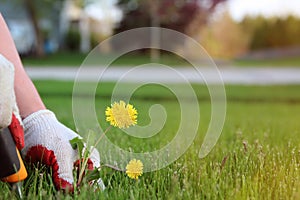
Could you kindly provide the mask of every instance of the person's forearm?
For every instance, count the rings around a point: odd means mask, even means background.
[[[25,71],[17,51],[13,40],[11,36],[7,26],[1,14],[0,15],[0,53],[4,56],[11,62],[15,65],[15,74],[14,87],[16,96],[16,100],[19,108],[21,117],[24,118],[32,113],[40,110],[45,109],[45,107],[35,87]]]

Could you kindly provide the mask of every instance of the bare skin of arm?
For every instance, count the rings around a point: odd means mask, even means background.
[[[69,141],[79,135],[58,121],[54,113],[46,109],[34,85],[28,76],[24,69],[21,61],[12,38],[5,22],[0,13],[0,53],[8,60],[14,64],[15,74],[14,85],[14,89],[17,103],[19,108],[20,114],[23,119],[24,135],[25,145],[22,151],[22,153],[29,161],[34,163],[37,162],[42,163],[51,168],[53,172],[52,177],[55,186],[57,190],[64,190],[70,192],[74,191],[74,176],[73,178],[74,163],[79,163],[78,151],[73,149]],[[100,159],[99,152],[95,149],[90,155],[88,167],[91,170],[100,167]],[[100,178],[97,182],[100,188],[104,189],[105,187]]]
[[[19,108],[20,114],[23,119],[29,115],[37,111],[45,109],[45,106],[42,101],[34,85],[24,69],[20,58],[15,46],[14,42],[6,24],[1,14],[0,15],[0,53],[10,61],[14,64],[15,68],[14,91],[15,89],[16,100]]]

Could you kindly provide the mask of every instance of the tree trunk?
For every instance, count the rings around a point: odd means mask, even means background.
[[[90,30],[89,19],[87,15],[86,15],[83,10],[80,16],[79,22],[80,40],[80,51],[83,53],[87,53],[89,52],[91,47],[90,46]]]
[[[36,8],[34,3],[33,0],[24,0],[25,6],[27,10],[29,16],[33,26],[36,38],[37,43],[36,44],[35,49],[35,53],[37,57],[41,57],[44,56],[44,40],[42,32],[39,27],[38,20],[38,18]]]
[[[155,0],[153,0],[150,5],[151,19],[151,26],[154,27],[159,27],[160,25],[159,12],[158,14],[159,1]],[[152,30],[151,33],[151,45],[155,46],[159,46],[161,37],[160,35],[160,31]],[[160,49],[158,48],[159,49],[152,48],[150,51],[150,56],[151,62],[159,62],[160,58]]]

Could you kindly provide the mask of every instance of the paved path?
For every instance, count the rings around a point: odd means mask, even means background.
[[[77,80],[86,81],[98,81],[100,77],[100,81],[117,81],[121,79],[127,82],[171,82],[178,83],[187,81],[193,83],[204,83],[204,79],[211,83],[218,83],[222,79],[225,84],[300,84],[300,68],[284,67],[285,68],[251,67],[244,68],[230,67],[225,67],[219,68],[220,76],[217,71],[210,68],[199,68],[198,71],[190,67],[184,67],[168,68],[160,66],[147,66],[138,68],[124,67],[110,67],[106,69],[103,67],[88,67],[82,68],[79,76]],[[79,68],[71,67],[26,67],[26,70],[31,78],[35,80],[44,80],[46,79],[74,81]]]

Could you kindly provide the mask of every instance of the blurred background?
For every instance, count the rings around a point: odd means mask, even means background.
[[[104,167],[100,170],[108,191],[88,190],[85,186],[80,189],[80,193],[66,198],[71,199],[178,199],[300,199],[300,41],[300,0],[0,0],[0,11],[6,20],[27,72],[37,88],[47,108],[53,111],[61,122],[74,130],[87,139],[94,139],[90,133],[103,133],[94,128],[96,117],[104,131],[108,124],[105,120],[105,110],[115,99],[128,100],[138,111],[138,123],[143,137],[113,129],[105,136],[116,146],[130,152],[153,152],[164,148],[171,156],[180,151],[181,147],[189,147],[185,154],[167,168],[153,173],[147,173],[137,182],[128,181],[121,172],[117,173]],[[109,68],[97,60],[110,60],[118,45],[109,42],[97,48],[89,54],[98,44],[113,35],[129,29],[148,26],[163,27],[181,32],[193,38],[202,45],[218,66],[218,70],[214,70],[214,64],[204,67],[199,64],[197,70],[182,58],[166,51],[143,49],[120,56]],[[25,195],[29,199],[65,199],[55,194],[49,174],[35,169],[33,175],[24,186]],[[205,159],[198,159],[199,151],[205,138],[216,140],[215,134],[219,132],[218,124],[222,124],[225,119],[221,136],[211,153]],[[204,53],[194,49],[186,49],[187,40],[179,41],[174,39],[174,51],[194,54],[198,60]],[[115,149],[109,150],[99,143],[98,148],[101,155],[101,163],[107,163],[105,158],[115,161],[110,165],[116,165],[118,160],[112,153]],[[181,132],[186,134],[182,141],[193,140],[190,147],[181,142],[176,142],[180,148],[169,151],[168,146]],[[8,187],[0,184],[0,197],[12,197]],[[163,44],[159,34],[153,34],[150,40],[156,44]],[[136,39],[126,38],[123,45],[135,45]],[[226,118],[223,114],[224,92],[223,81],[226,93]],[[198,134],[193,138],[189,135],[196,123]],[[168,157],[163,162],[161,157],[150,165],[172,160]],[[195,94],[198,101],[199,109],[193,106]],[[208,128],[214,135],[205,135]],[[84,67],[77,71],[86,57]],[[147,63],[153,66],[135,67]],[[142,138],[147,134],[156,132],[150,137]],[[91,67],[85,67],[85,63],[91,63]],[[160,63],[174,68],[164,67]],[[212,115],[217,110],[218,116]]]
[[[237,65],[248,65],[251,61],[276,59],[289,65],[299,65],[300,61],[300,11],[300,2],[293,0],[280,1],[258,0],[245,1],[241,0],[0,0],[0,11],[6,20],[19,52],[24,59],[25,64],[35,64],[35,59],[41,64],[65,57],[63,64],[79,64],[88,52],[102,41],[112,35],[133,28],[149,26],[155,26],[173,29],[184,33],[198,41],[217,62],[225,64],[233,62]],[[145,52],[140,52],[141,57],[146,56],[156,59],[164,52]],[[78,59],[70,59],[76,54]],[[175,47],[181,49],[179,42]],[[108,46],[106,51],[110,51],[112,47]]]

